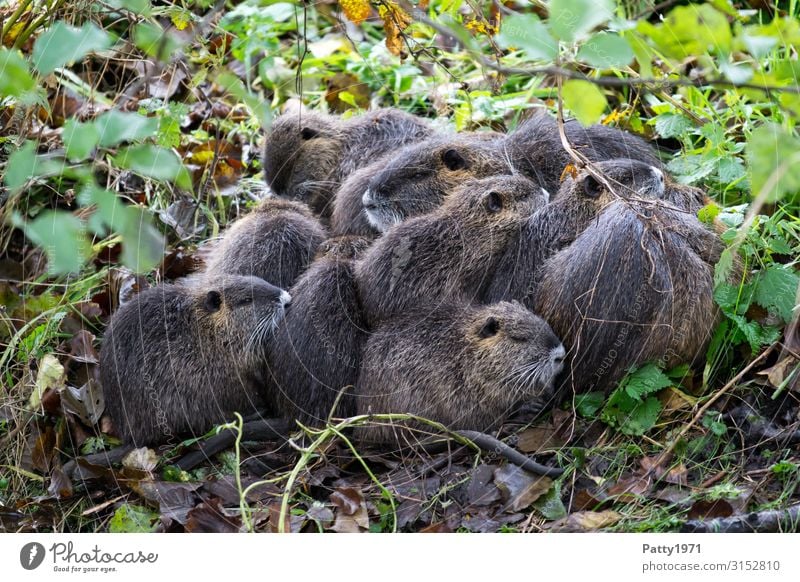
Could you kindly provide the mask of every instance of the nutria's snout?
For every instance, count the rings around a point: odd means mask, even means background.
[[[559,343],[559,345],[550,351],[550,364],[553,371],[553,376],[557,375],[561,372],[563,368],[566,351],[563,345]]]
[[[290,294],[286,291],[282,290],[279,296],[279,302],[284,310],[289,308],[292,302],[292,298]]]
[[[665,179],[663,171],[658,168],[654,166],[650,166],[650,170],[655,179],[656,184],[654,188],[654,192],[658,198],[662,197],[665,191]]]
[[[550,192],[546,189],[545,188],[541,188],[541,193],[544,199],[545,204],[549,203],[551,196]]]

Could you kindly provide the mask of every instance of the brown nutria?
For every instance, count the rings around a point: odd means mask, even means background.
[[[491,279],[494,265],[527,218],[537,209],[547,204],[548,193],[523,176],[496,176],[491,178],[468,181],[449,195],[442,206],[429,214],[415,217],[395,227],[375,242],[357,266],[356,271],[362,302],[367,319],[372,325],[424,303],[452,300],[455,296],[471,301],[482,295],[484,288]]]
[[[449,429],[487,431],[495,427],[521,403],[549,399],[554,380],[562,368],[565,349],[546,322],[519,304],[503,302],[487,306],[472,306],[461,303],[443,304],[432,311],[410,311],[379,326],[368,339],[363,354],[362,370],[356,386],[358,414],[407,413],[423,417],[443,424]],[[376,424],[364,429],[360,437],[367,441],[396,442],[395,431],[391,425]]]
[[[356,182],[349,183],[338,192],[334,204],[333,230],[337,233],[354,233],[362,231],[365,217],[373,232],[383,233],[391,226],[411,217],[429,212],[438,207],[448,193],[468,179],[513,173],[502,148],[502,135],[490,132],[439,136],[405,147],[370,166],[370,179],[366,181],[366,173]]]
[[[186,287],[163,285],[145,291],[121,307],[113,317],[104,339],[101,351],[101,377],[107,408],[118,432],[126,442],[139,446],[159,442],[182,433],[201,435],[217,424],[232,420],[232,412],[251,413],[261,405],[259,373],[268,341],[291,299],[287,292],[254,277],[228,276],[204,279],[202,285]]]
[[[357,237],[342,237],[328,240],[323,246],[326,250],[290,290],[293,306],[276,332],[269,355],[268,391],[275,399],[274,406],[282,414],[305,423],[322,424],[334,411],[336,417],[352,416],[355,412],[353,389],[359,374],[362,349],[368,334],[367,327],[363,317],[353,272],[353,261],[365,251],[369,243],[368,239]]]
[[[346,119],[309,111],[293,103],[273,124],[266,142],[264,161],[264,172],[267,183],[278,196],[286,197],[307,203],[316,214],[327,219],[332,209],[329,204],[342,181],[355,170],[370,163],[382,155],[407,144],[420,141],[432,135],[434,131],[429,122],[395,109],[379,109]]]
[[[556,120],[546,113],[539,113],[526,120],[505,139],[505,146],[514,168],[531,179],[537,181],[542,187],[555,194],[559,188],[560,179],[566,167],[575,162],[563,147],[560,137]],[[643,139],[625,131],[602,125],[596,125],[585,127],[575,120],[565,122],[565,133],[572,148],[593,162],[597,162],[619,158],[634,159],[659,168],[663,167],[656,150]]]
[[[233,223],[224,235],[219,245],[211,252],[206,273],[211,276],[217,276],[222,274],[256,276],[282,288],[289,288],[312,261],[318,248],[326,238],[326,231],[305,205],[297,202],[275,198],[266,198],[254,210]]]
[[[713,299],[713,272],[723,246],[717,235],[688,213],[666,202],[660,205],[642,205],[619,199],[607,206],[573,242],[546,261],[542,268],[541,281],[535,294],[533,308],[548,322],[564,341],[571,355],[564,382],[580,392],[595,390],[610,391],[627,370],[648,362],[657,362],[667,369],[682,363],[693,363],[704,354],[719,315]]]
[[[610,191],[587,169],[566,178],[554,200],[531,216],[522,227],[507,248],[504,255],[498,262],[494,277],[484,297],[487,302],[516,299],[531,307],[538,274],[542,264],[550,256],[573,241],[605,206],[620,198],[625,199],[661,200],[665,198],[665,180],[663,172],[658,168],[636,160],[618,159],[594,164],[594,168],[603,175],[614,190]]]

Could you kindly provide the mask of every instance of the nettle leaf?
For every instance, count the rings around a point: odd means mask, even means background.
[[[65,146],[68,159],[74,162],[78,162],[87,159],[98,144],[100,137],[100,133],[95,123],[82,123],[75,120],[75,118],[71,118],[66,121],[64,126],[62,135]]]
[[[41,74],[46,75],[58,68],[75,63],[91,52],[104,50],[112,45],[112,38],[107,32],[90,22],[85,23],[80,29],[67,25],[62,21],[58,21],[53,26],[41,35],[34,44],[33,53],[33,64]]]
[[[619,389],[622,390],[633,399],[640,400],[644,396],[661,390],[672,385],[672,380],[660,369],[654,364],[650,363],[643,366],[627,375],[621,383]]]
[[[562,91],[562,95],[565,106],[570,110],[580,123],[586,126],[596,123],[601,117],[608,107],[608,103],[605,96],[599,88],[589,81],[577,80],[571,80],[563,84]]]
[[[575,397],[575,406],[577,413],[586,418],[590,418],[594,416],[598,410],[602,407],[604,399],[604,394],[601,392],[587,392],[589,393],[577,394]]]
[[[20,97],[34,90],[36,86],[36,82],[30,73],[27,62],[18,51],[6,48],[0,46],[0,97],[10,96],[13,97]]]
[[[720,184],[730,185],[731,184],[737,182],[746,176],[746,170],[744,164],[739,158],[731,157],[720,158],[718,162],[717,171],[717,178]]]
[[[537,60],[553,61],[558,55],[558,43],[550,34],[543,22],[535,14],[513,14],[503,20],[501,30],[497,38],[498,44],[503,48],[507,49],[512,47],[523,51],[530,59]]]
[[[735,325],[740,337],[734,336],[733,344],[747,341],[752,352],[756,353],[760,351],[761,347],[776,342],[782,333],[778,328],[767,326],[763,326],[756,322],[747,320],[744,316],[725,313],[728,317]]]
[[[139,145],[131,146],[120,151],[118,155],[113,158],[115,164],[123,168],[129,169],[142,175],[161,181],[174,181],[180,188],[191,189],[191,179],[187,171],[176,154],[170,150],[150,145]]]
[[[634,53],[629,43],[616,33],[601,32],[592,36],[582,45],[577,54],[577,60],[599,69],[620,68],[630,64],[634,57]]]
[[[721,207],[714,202],[710,202],[710,203],[700,209],[697,214],[698,219],[705,224],[709,224],[713,223],[714,219],[719,215],[721,211]]]
[[[563,41],[571,43],[582,38],[596,27],[612,18],[614,14],[614,2],[610,0],[551,0],[548,5],[549,18],[548,23],[550,29],[557,38]]]
[[[22,227],[27,238],[44,250],[48,259],[48,270],[53,274],[64,274],[78,272],[90,254],[91,247],[86,235],[84,223],[75,216],[65,211],[59,210],[44,210],[35,219],[22,224],[18,218],[15,222]]]
[[[144,16],[149,16],[151,12],[151,5],[150,0],[107,0],[107,4],[115,8],[122,8],[131,12]]]
[[[633,435],[642,435],[652,428],[656,423],[663,407],[660,401],[655,397],[649,397],[642,402],[637,404],[631,411],[619,419],[620,421],[619,428],[624,434]]]
[[[687,131],[693,128],[693,123],[690,119],[683,115],[669,112],[658,115],[655,119],[655,126],[656,130],[661,137],[666,138],[683,137]]]
[[[99,136],[99,146],[109,147],[124,141],[131,141],[143,139],[152,136],[158,131],[159,123],[158,119],[154,117],[146,117],[137,113],[132,113],[110,110],[96,119],[95,123]]]
[[[767,124],[753,131],[748,139],[747,148],[747,156],[753,195],[757,196],[765,187],[768,201],[774,201],[784,198],[788,194],[797,194],[800,190],[800,139],[790,134],[775,124]]]
[[[722,252],[718,261],[715,266],[714,277],[714,286],[720,286],[726,283],[733,272],[734,260],[734,251],[730,248],[725,248]]]
[[[783,265],[771,264],[758,274],[755,290],[755,302],[771,312],[777,313],[786,323],[791,321],[797,298],[798,283],[800,283],[800,276],[790,267]]]

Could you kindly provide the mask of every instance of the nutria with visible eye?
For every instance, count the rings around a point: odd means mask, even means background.
[[[527,176],[552,193],[556,193],[559,189],[561,176],[568,165],[575,163],[562,145],[556,120],[546,113],[538,113],[526,120],[505,139],[505,146],[514,169]],[[592,162],[606,161],[619,158],[632,159],[662,169],[662,165],[655,149],[642,138],[622,130],[602,125],[596,125],[585,127],[575,120],[570,120],[565,123],[565,133],[572,148]]]
[[[521,403],[549,399],[554,380],[563,367],[564,348],[547,323],[518,303],[499,303],[487,306],[468,306],[457,303],[440,305],[435,310],[411,311],[380,325],[367,341],[363,354],[362,371],[357,384],[357,408],[359,414],[406,413],[420,416],[444,424],[448,429],[487,431],[494,428]],[[376,423],[358,431],[359,437],[369,441],[396,442],[395,427]]]
[[[268,391],[275,397],[274,405],[281,414],[304,423],[323,424],[333,411],[336,417],[346,417],[355,414],[353,390],[360,368],[362,350],[368,334],[367,326],[363,316],[353,271],[353,261],[365,252],[370,240],[358,237],[340,237],[324,242],[321,255],[291,289],[293,305],[276,333],[269,355]]]
[[[511,174],[511,168],[502,147],[502,135],[490,132],[435,137],[406,147],[383,158],[346,182],[335,197],[332,230],[336,234],[384,233],[392,226],[412,217],[430,212],[440,206],[446,195],[469,179]]]
[[[564,374],[564,383],[579,392],[595,390],[610,391],[628,370],[648,362],[656,362],[667,369],[683,363],[692,363],[702,360],[719,316],[713,297],[714,266],[724,248],[717,235],[690,214],[670,204],[644,205],[618,200],[605,207],[574,241],[543,264],[532,306],[555,330],[569,351],[569,362]]]
[[[249,415],[263,404],[258,391],[261,384],[260,374],[268,342],[291,299],[287,292],[254,277],[229,276],[205,279],[194,286],[161,285],[143,292],[122,306],[113,317],[105,335],[100,356],[101,377],[107,409],[119,434],[126,442],[139,446],[157,443],[185,433],[200,436],[215,425],[232,420],[234,411]]]
[[[221,243],[211,252],[206,273],[210,276],[231,275],[256,276],[282,288],[289,288],[312,261],[318,248],[326,238],[326,231],[305,204],[277,198],[266,198],[253,211],[234,222],[224,234]]]
[[[374,243],[355,269],[367,321],[374,324],[413,308],[458,298],[468,302],[480,297],[493,274],[495,264],[526,220],[539,208],[547,205],[548,193],[523,176],[496,176],[466,182],[449,195],[442,206],[429,214],[413,218],[393,228]]]
[[[354,171],[372,162],[384,154],[405,145],[423,140],[435,132],[427,121],[395,109],[379,109],[346,119],[310,111],[292,102],[272,125],[266,143],[264,161],[264,172],[267,183],[277,195],[307,203],[317,215],[327,220],[332,210],[330,203],[341,183]]]
[[[499,261],[494,277],[484,297],[484,301],[518,300],[531,308],[539,272],[545,260],[559,250],[567,246],[585,229],[604,207],[619,199],[636,199],[658,203],[666,198],[665,178],[661,169],[636,160],[618,159],[594,164],[595,169],[604,176],[612,191],[587,169],[581,171],[575,176],[566,177],[557,195],[548,205],[539,210],[526,221]]]

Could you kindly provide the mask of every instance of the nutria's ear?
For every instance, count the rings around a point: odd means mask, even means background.
[[[455,149],[448,149],[442,153],[442,160],[446,168],[452,171],[468,168],[468,161]]]
[[[583,186],[584,192],[588,197],[593,198],[598,198],[601,194],[603,190],[602,184],[592,175],[588,174],[583,181]]]
[[[503,200],[500,194],[494,191],[490,191],[484,195],[484,203],[487,210],[491,213],[498,213],[503,210],[504,205]]]
[[[222,297],[219,291],[212,290],[207,293],[205,298],[204,305],[205,309],[209,312],[213,313],[218,311],[221,307],[222,303]]]
[[[314,138],[319,135],[319,131],[313,128],[309,127],[303,127],[301,130],[301,136],[303,140],[309,140]]]
[[[489,316],[483,324],[478,334],[481,338],[485,339],[496,335],[499,330],[500,326],[500,322],[493,316]]]

